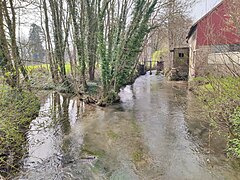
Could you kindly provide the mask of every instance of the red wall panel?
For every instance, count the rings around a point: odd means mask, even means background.
[[[209,45],[224,44],[240,44],[240,38],[237,34],[236,31],[232,25],[230,25],[230,19],[228,15],[228,10],[227,1],[224,3],[222,3],[209,13],[206,15],[198,22],[197,27],[197,46]]]

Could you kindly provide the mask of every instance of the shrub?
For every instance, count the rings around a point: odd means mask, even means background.
[[[230,120],[232,124],[232,137],[230,137],[229,144],[229,152],[230,154],[239,158],[240,158],[240,106],[236,108],[230,119]]]
[[[240,78],[229,77],[219,78],[215,77],[207,78],[208,84],[201,84],[197,89],[197,93],[201,100],[205,105],[205,110],[208,112],[211,119],[211,124],[221,132],[228,134],[228,145],[229,155],[240,158],[240,92]]]
[[[10,171],[14,171],[18,166],[19,161],[22,157],[25,151],[26,134],[25,134],[32,119],[37,116],[39,111],[40,105],[38,98],[33,94],[29,92],[20,91],[12,89],[6,86],[1,86],[0,97],[0,174],[6,176]]]

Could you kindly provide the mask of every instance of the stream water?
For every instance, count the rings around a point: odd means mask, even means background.
[[[55,93],[50,94],[42,104],[39,116],[31,123],[28,135],[28,152],[23,161],[22,173],[14,179],[46,180],[76,179],[95,179],[139,180],[171,179],[169,180],[194,179],[198,180],[205,179],[240,179],[240,168],[235,166],[233,162],[225,158],[222,147],[224,141],[217,138],[211,144],[208,135],[208,130],[195,103],[191,94],[187,92],[186,83],[167,82],[160,76],[145,74],[147,75],[139,77],[133,85],[124,87],[120,93],[121,103],[105,108],[94,106],[85,105],[76,98],[71,98],[66,95]]]

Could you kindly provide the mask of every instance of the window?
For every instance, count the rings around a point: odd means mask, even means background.
[[[179,57],[182,58],[184,57],[184,53],[179,53]]]
[[[240,52],[240,44],[233,44],[229,45],[230,47],[230,51],[233,52]]]

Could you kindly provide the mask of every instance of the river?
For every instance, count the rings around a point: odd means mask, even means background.
[[[188,92],[186,83],[180,82],[167,82],[160,76],[146,74],[138,78],[133,85],[128,85],[120,91],[121,103],[105,108],[85,104],[79,101],[78,98],[56,93],[51,93],[42,103],[39,115],[36,119],[32,121],[28,135],[28,152],[23,160],[22,172],[14,179],[44,180],[77,179],[102,180],[100,179],[125,180],[152,180],[165,179],[175,180],[230,179],[232,180],[240,178],[240,168],[232,161],[226,158],[223,151],[223,140],[216,138],[211,141],[208,137],[208,129],[195,103],[192,94]]]

